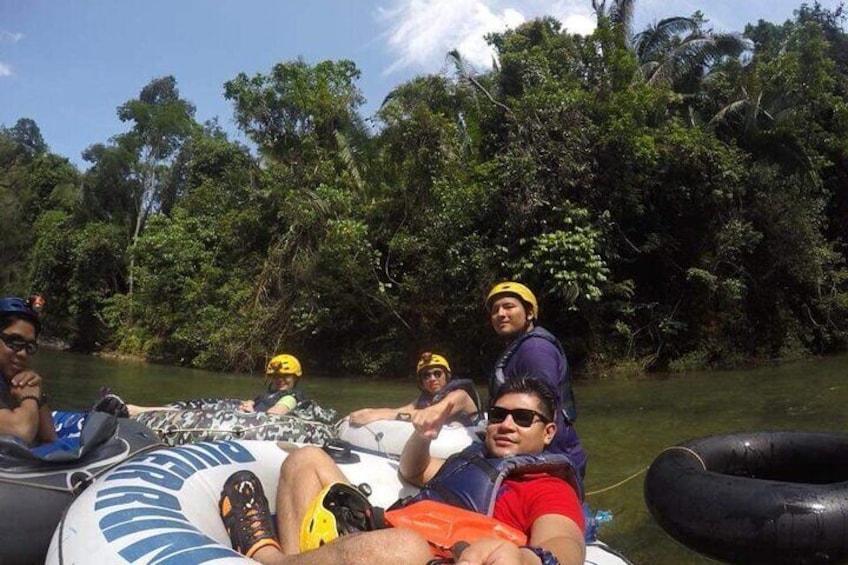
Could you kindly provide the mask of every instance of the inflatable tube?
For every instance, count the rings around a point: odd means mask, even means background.
[[[848,561],[848,436],[824,433],[794,432],[760,432],[708,437],[694,440],[666,449],[652,463],[645,478],[644,495],[650,512],[665,531],[677,540],[696,551],[733,563],[840,563]]]
[[[6,564],[43,562],[52,535],[63,513],[74,498],[99,476],[134,455],[161,445],[157,437],[141,424],[127,420],[120,420],[105,414],[94,414],[89,416],[80,437],[80,449],[73,451],[57,451],[41,457],[34,455],[20,440],[0,435],[0,506],[4,514],[3,524],[0,528],[0,563]]]
[[[335,430],[327,422],[308,418],[311,414],[306,410],[297,409],[297,414],[276,415],[263,412],[245,412],[237,409],[241,401],[228,399],[220,400],[197,399],[173,404],[174,409],[147,411],[132,417],[156,432],[165,444],[173,446],[202,441],[234,439],[284,441],[320,444],[335,437]]]
[[[175,401],[164,406],[168,408],[184,410],[189,409],[203,409],[212,411],[227,410],[239,410],[243,400],[226,398],[222,399],[214,398],[196,398],[187,400]],[[305,420],[315,421],[327,424],[333,424],[339,419],[336,410],[320,406],[316,401],[309,399],[300,399],[296,406],[288,415],[296,416]]]
[[[414,430],[411,422],[392,420],[379,420],[363,426],[351,426],[347,417],[337,424],[338,438],[349,443],[358,449],[389,457],[399,457],[408,439]],[[444,426],[440,432],[438,438],[431,443],[431,455],[441,458],[445,458],[462,450],[473,442],[481,440],[476,433],[484,428],[466,427],[458,423],[452,423]]]
[[[48,565],[140,563],[154,563],[166,565],[216,563],[243,563],[248,561],[232,549],[219,514],[218,503],[223,484],[233,472],[249,469],[259,477],[274,513],[279,467],[293,445],[254,441],[221,441],[200,443],[153,451],[117,467],[99,479],[72,504],[55,531],[46,560]],[[398,497],[413,494],[416,489],[401,482],[397,470],[398,463],[387,458],[353,451],[339,466],[353,484],[367,483],[372,489],[370,500],[375,505],[387,507]],[[626,565],[627,561],[599,542],[587,548],[587,564],[604,565]]]

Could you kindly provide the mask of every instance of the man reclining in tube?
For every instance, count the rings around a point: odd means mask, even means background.
[[[395,420],[421,422],[433,417],[429,414],[442,413],[447,402],[452,406],[447,422],[457,421],[467,426],[475,425],[479,415],[480,399],[473,382],[468,379],[454,379],[447,358],[436,353],[424,352],[417,362],[416,373],[420,394],[416,399],[398,408],[365,408],[354,411],[348,417],[350,425],[355,427],[362,426],[381,420]]]
[[[397,502],[382,515],[380,509],[371,507],[357,489],[349,485],[339,468],[323,449],[309,446],[293,451],[282,465],[277,500],[279,541],[274,535],[267,501],[258,478],[249,471],[236,472],[225,484],[220,501],[221,515],[235,550],[264,564],[422,564],[451,562],[450,555],[461,565],[479,565],[499,563],[535,565],[582,565],[585,552],[580,478],[566,455],[544,452],[557,431],[552,417],[556,402],[552,391],[545,384],[531,378],[521,377],[510,380],[501,388],[488,414],[485,441],[445,460],[431,457],[428,450],[442,423],[436,422],[430,427],[418,426],[404,448],[399,467],[403,478],[423,488],[417,495]]]

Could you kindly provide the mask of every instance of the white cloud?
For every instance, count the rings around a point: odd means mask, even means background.
[[[24,38],[24,34],[20,33],[11,32],[3,30],[0,30],[0,41],[12,43],[15,43],[19,41]]]
[[[591,2],[587,0],[561,0],[550,3],[550,9],[548,13],[560,21],[567,32],[587,35],[593,32],[596,26],[597,19],[595,14],[591,7]]]
[[[24,35],[20,33],[15,33],[3,30],[0,30],[0,42],[15,43],[23,39]],[[10,76],[14,73],[11,65],[0,61],[0,78]]]
[[[475,65],[490,65],[493,54],[483,37],[487,32],[504,30],[509,24],[516,25],[523,21],[521,14],[514,10],[507,10],[499,14],[492,11],[486,3],[479,0],[396,0],[392,7],[380,10],[380,18],[388,27],[387,34],[388,46],[396,55],[396,59],[387,72],[409,67],[429,68],[440,67],[448,51],[457,48],[466,60]]]
[[[479,68],[490,68],[495,54],[483,37],[487,34],[513,28],[530,19],[550,14],[562,22],[569,32],[590,33],[595,27],[590,3],[584,0],[392,0],[391,6],[379,9],[377,16],[386,29],[385,36],[390,50],[395,56],[395,62],[384,72],[388,73],[405,68],[431,70],[443,67],[447,51],[458,49],[464,60]]]

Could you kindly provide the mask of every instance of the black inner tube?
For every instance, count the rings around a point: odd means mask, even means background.
[[[715,436],[696,441],[695,448],[709,471],[735,476],[804,484],[827,484],[848,481],[848,436],[828,434],[789,432],[775,432],[745,435]]]
[[[760,432],[700,438],[667,449],[656,458],[646,475],[645,496],[647,506],[658,523],[674,538],[696,551],[733,563],[840,563],[848,560],[848,435],[805,432]]]

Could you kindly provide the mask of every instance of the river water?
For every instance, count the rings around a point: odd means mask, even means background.
[[[622,382],[579,382],[576,387],[579,416],[577,427],[590,458],[586,480],[587,499],[593,508],[612,511],[613,520],[603,526],[600,537],[638,565],[706,564],[715,562],[678,545],[657,526],[646,509],[643,497],[644,470],[664,448],[687,439],[708,435],[745,431],[795,430],[844,432],[848,427],[848,384],[844,378],[848,369],[848,357],[844,355],[742,371],[729,371],[666,376]],[[86,409],[97,397],[100,386],[109,386],[128,401],[138,404],[155,404],[195,397],[226,397],[251,398],[262,390],[262,377],[221,373],[84,356],[42,349],[35,359],[35,367],[45,378],[53,407],[61,409]],[[417,394],[412,378],[386,382],[363,378],[333,378],[306,374],[301,385],[312,398],[343,413],[365,406],[400,406]]]

